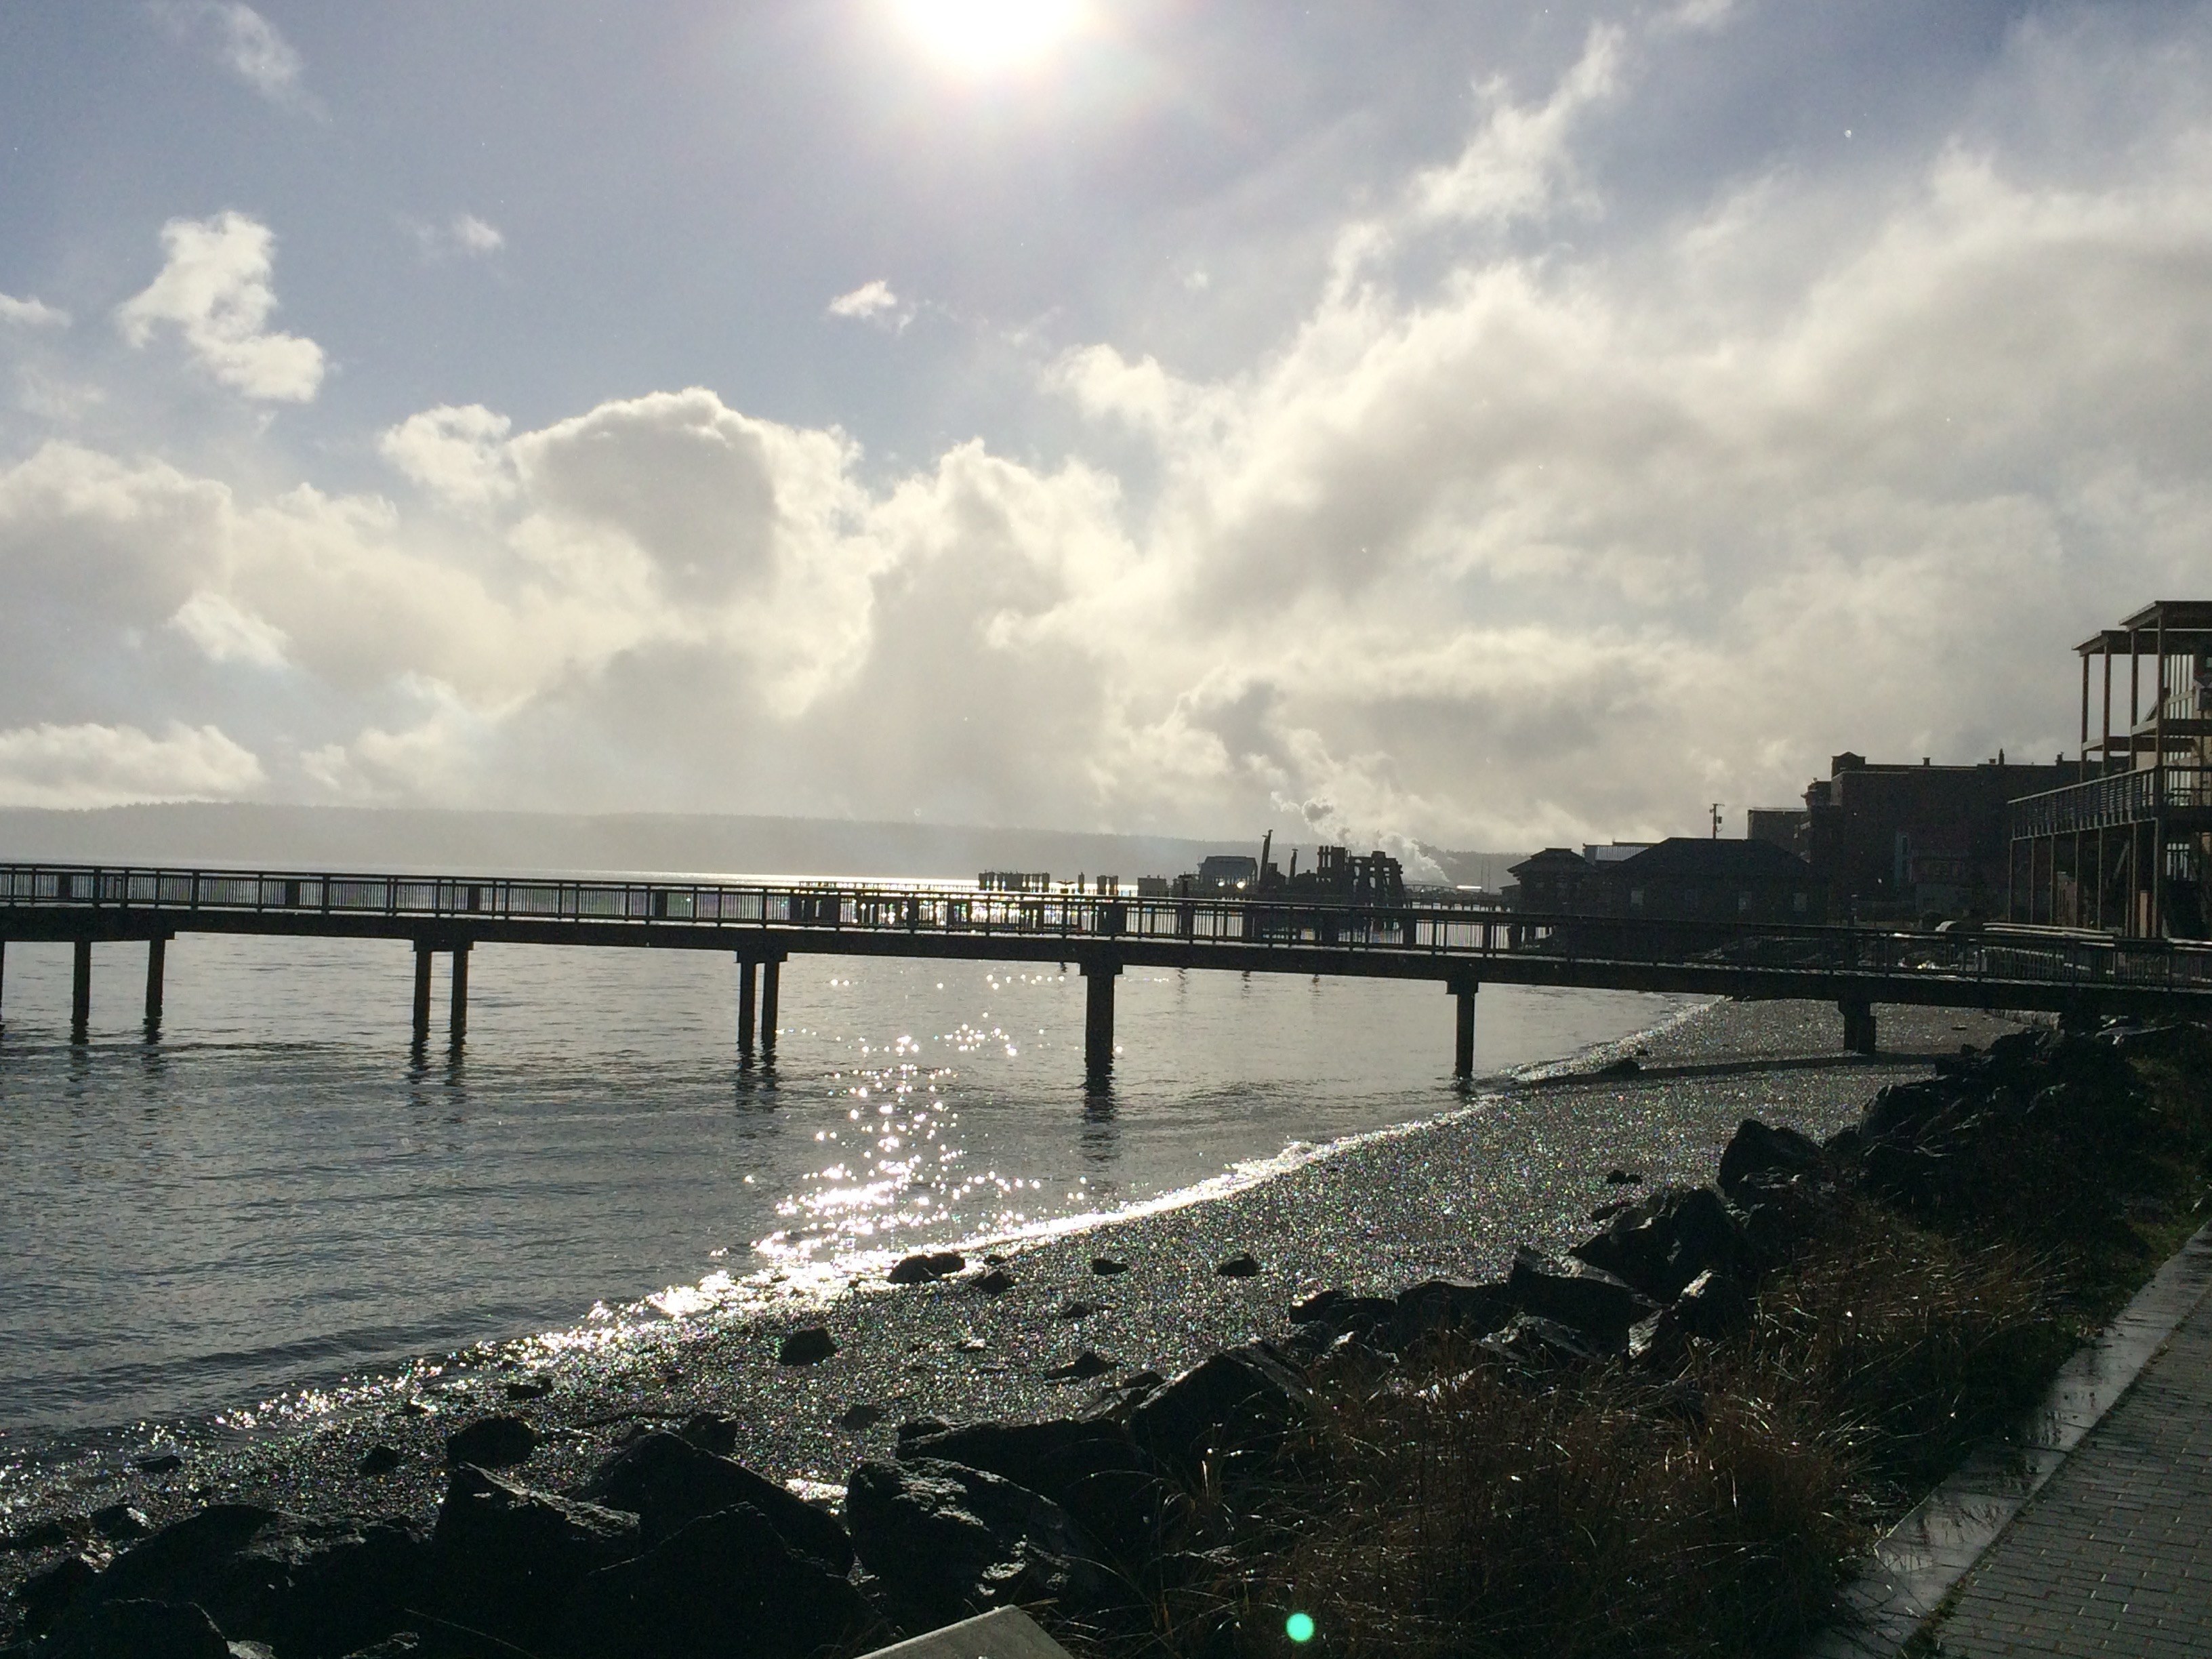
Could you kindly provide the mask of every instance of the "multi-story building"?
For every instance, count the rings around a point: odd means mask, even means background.
[[[2205,937],[2208,929],[2203,885],[2212,841],[2212,601],[2157,601],[2078,646],[2081,668],[2081,748],[2073,778],[2013,803],[2010,817],[2008,915],[2014,920],[2102,929],[2135,937]]]

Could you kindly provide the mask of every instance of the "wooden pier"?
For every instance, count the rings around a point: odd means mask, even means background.
[[[0,863],[0,998],[9,943],[62,942],[73,945],[72,1034],[81,1042],[89,1031],[94,942],[136,941],[147,945],[147,1034],[159,1034],[166,941],[181,933],[404,940],[415,947],[412,1030],[418,1044],[431,1036],[431,957],[451,954],[448,1040],[465,1038],[470,952],[478,942],[728,951],[737,964],[736,1047],[742,1064],[775,1049],[781,963],[802,954],[1072,963],[1085,978],[1085,1073],[1103,1079],[1113,1066],[1115,980],[1129,966],[1431,981],[1454,999],[1454,1075],[1474,1075],[1476,995],[1485,982],[1832,1001],[1840,1011],[1846,1048],[1874,1052],[1876,1003],[2052,1012],[2079,1022],[2112,1014],[2212,1016],[2212,947],[2025,927],[1927,933],[1869,927],[1625,921],[1443,906],[1358,908],[1235,898],[1160,898],[814,883],[787,884],[234,871]]]

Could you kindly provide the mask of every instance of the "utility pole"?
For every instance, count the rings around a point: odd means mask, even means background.
[[[1711,825],[1711,838],[1717,841],[1724,803],[1715,802],[1711,804],[1709,810]]]

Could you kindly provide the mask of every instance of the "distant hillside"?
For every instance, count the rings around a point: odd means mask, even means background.
[[[1207,853],[1258,851],[1255,838],[1206,840],[1014,829],[785,817],[659,814],[581,815],[245,804],[137,805],[87,811],[0,809],[0,860],[409,871],[637,872],[970,878],[986,868],[1052,872],[1055,877],[1170,875],[1193,870]],[[1498,886],[1516,855],[1425,849],[1455,882]],[[1288,843],[1278,838],[1277,859],[1286,860]]]

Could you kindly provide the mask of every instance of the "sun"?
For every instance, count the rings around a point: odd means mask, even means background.
[[[924,50],[952,69],[976,76],[1030,68],[1082,29],[1089,7],[1085,0],[892,0],[893,10],[905,29]]]

